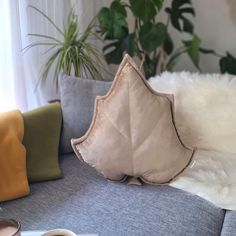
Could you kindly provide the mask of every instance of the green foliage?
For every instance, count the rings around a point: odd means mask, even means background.
[[[67,23],[64,27],[64,29],[60,29],[47,15],[40,10],[33,6],[29,7],[36,11],[50,23],[56,30],[59,34],[63,40],[56,38],[49,35],[38,34],[34,33],[28,35],[45,40],[39,42],[28,45],[24,50],[28,50],[34,47],[43,46],[52,46],[46,51],[51,53],[43,69],[41,77],[42,82],[46,80],[49,72],[55,63],[54,77],[54,81],[58,82],[57,81],[58,74],[62,71],[70,76],[73,72],[77,76],[85,77],[90,76],[94,79],[99,80],[101,79],[101,75],[98,68],[101,64],[100,56],[98,50],[89,43],[88,39],[92,32],[94,25],[94,21],[92,21],[84,32],[80,34],[78,26],[79,26],[77,17],[72,10],[68,17]],[[117,31],[110,37],[112,38],[116,35],[121,35],[122,32]],[[113,23],[119,20],[116,18]]]
[[[193,34],[194,30],[194,27],[191,21],[184,15],[189,14],[190,14],[193,16],[195,16],[195,12],[193,8],[191,6],[191,1],[189,0],[173,0],[172,3],[171,7],[172,8],[168,7],[165,9],[168,14],[170,15],[170,19],[172,24],[175,28],[176,29],[181,32],[183,31],[189,33],[189,34]]]
[[[162,3],[164,1],[160,1],[156,0],[157,1],[149,0],[130,0],[130,6],[132,11],[135,16],[141,19],[144,23],[147,22],[148,22],[154,18],[159,10],[160,7],[161,9]]]
[[[140,43],[143,49],[149,53],[155,50],[156,48],[161,46],[164,42],[166,38],[166,28],[164,24],[162,23],[152,24],[154,23],[149,22],[147,23],[145,23],[140,27],[139,36]]]
[[[191,59],[194,65],[200,70],[199,67],[199,55],[200,49],[199,51],[200,47],[201,41],[198,36],[195,35],[192,40],[184,41],[183,42],[186,48],[187,52]]]
[[[219,60],[220,68],[222,73],[227,73],[231,74],[236,75],[236,58],[232,56],[229,52],[226,52],[226,56],[221,57],[220,62]]]
[[[125,19],[125,15],[123,15],[120,11],[121,7],[120,9],[119,7],[117,12],[114,7],[110,9],[108,8],[104,8],[101,10],[101,14],[99,14],[98,18],[100,23],[101,31],[104,35],[106,40],[107,39],[121,39],[127,34],[128,30],[128,25]]]
[[[118,64],[121,62],[124,52],[128,53],[132,56],[137,56],[143,63],[144,71],[147,78],[156,74],[157,71],[172,70],[183,53],[187,54],[197,69],[200,70],[199,63],[200,57],[200,53],[206,53],[201,48],[201,39],[195,34],[193,24],[189,18],[195,16],[195,12],[193,8],[190,0],[172,0],[170,6],[165,8],[168,20],[164,23],[159,21],[158,16],[159,12],[163,9],[164,0],[129,0],[128,3],[122,0],[114,0],[109,7],[103,7],[99,12],[97,17],[98,21],[98,34],[108,43],[104,46],[103,51],[106,61],[110,64]],[[185,33],[185,37],[188,36],[190,40],[183,40],[181,47],[176,49],[168,29],[170,24],[178,31],[181,33]],[[127,18],[128,10],[134,18],[134,27],[130,28],[128,25]],[[212,51],[208,49],[208,53],[212,53]]]

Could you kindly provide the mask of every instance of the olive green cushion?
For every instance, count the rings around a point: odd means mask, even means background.
[[[58,157],[60,134],[62,118],[61,113],[60,103],[56,102],[28,112],[23,113],[24,123],[24,128],[25,132],[24,134],[23,143],[26,149],[26,154],[27,174],[29,181],[33,182],[38,181],[50,180],[60,178],[62,177],[61,171],[59,166]]]

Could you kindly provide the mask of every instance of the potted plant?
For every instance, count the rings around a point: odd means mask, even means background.
[[[60,34],[60,38],[56,38],[50,35],[47,35],[35,33],[31,33],[28,35],[37,38],[44,41],[33,43],[27,46],[24,50],[28,50],[33,47],[44,46],[49,46],[47,53],[50,53],[49,59],[47,61],[43,69],[40,79],[44,82],[47,77],[49,72],[52,68],[54,64],[56,65],[54,71],[54,79],[57,82],[58,73],[63,72],[69,75],[73,74],[79,77],[89,77],[95,80],[101,80],[101,76],[99,68],[102,64],[100,55],[98,51],[88,40],[92,33],[92,29],[94,24],[94,20],[90,23],[84,32],[79,32],[79,28],[78,17],[72,10],[69,15],[66,23],[63,29],[59,27],[43,12],[37,8],[31,5],[29,7],[37,12],[48,21],[53,28]]]
[[[127,1],[119,0],[113,0],[110,7],[103,7],[99,12],[97,16],[98,22],[98,35],[102,37],[106,43],[103,50],[106,61],[110,64],[117,64],[121,62],[124,51],[128,53],[133,57],[138,57],[143,64],[144,71],[147,79],[148,78],[155,75],[157,71],[169,70],[170,72],[173,69],[181,55],[185,53],[188,55],[195,67],[200,71],[199,61],[200,53],[210,53],[214,54],[214,50],[209,50],[201,48],[201,41],[194,31],[194,26],[190,18],[191,16],[195,16],[195,12],[190,0],[172,0],[170,6],[165,7],[165,12],[167,15],[167,22],[162,22],[158,16],[159,12],[163,10],[163,6],[164,0],[131,0]],[[175,46],[169,31],[170,25],[171,25],[188,39],[182,40],[182,44],[180,47],[175,49]],[[131,13],[134,20],[134,26],[131,27],[128,23],[128,12]]]

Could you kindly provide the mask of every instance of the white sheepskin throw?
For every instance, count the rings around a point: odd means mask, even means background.
[[[236,153],[236,77],[228,75],[214,74],[201,74],[184,72],[174,73],[165,72],[160,76],[150,78],[149,82],[153,89],[163,93],[169,93],[174,94],[175,99],[174,112],[174,116],[176,127],[181,139],[186,146],[191,148],[195,147],[205,149],[215,150]]]
[[[163,93],[169,93],[174,94],[175,98],[174,111],[174,119],[178,133],[183,143],[190,148],[197,148],[192,161],[183,173],[170,183],[171,186],[182,189],[202,197],[219,207],[231,210],[236,210],[236,77],[231,75],[211,74],[201,74],[184,72],[174,73],[166,72],[158,76],[149,79],[149,82],[153,89]]]
[[[169,184],[170,186],[178,188],[189,192],[197,195],[211,202],[217,206],[226,209],[232,210],[236,210],[236,154],[210,151],[202,150],[197,150],[194,155],[192,161],[185,171]]]

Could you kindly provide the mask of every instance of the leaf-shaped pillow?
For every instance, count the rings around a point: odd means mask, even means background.
[[[160,184],[169,182],[182,171],[189,163],[193,153],[194,152],[184,147],[178,137],[172,118],[172,103],[169,96],[164,94],[160,94],[151,89],[130,57],[126,54],[119,68],[113,83],[107,95],[103,96],[97,97],[95,101],[94,115],[92,123],[89,129],[85,135],[78,139],[72,139],[72,146],[78,157],[93,167],[107,178],[111,180],[122,181],[128,176],[138,177],[147,183]]]

